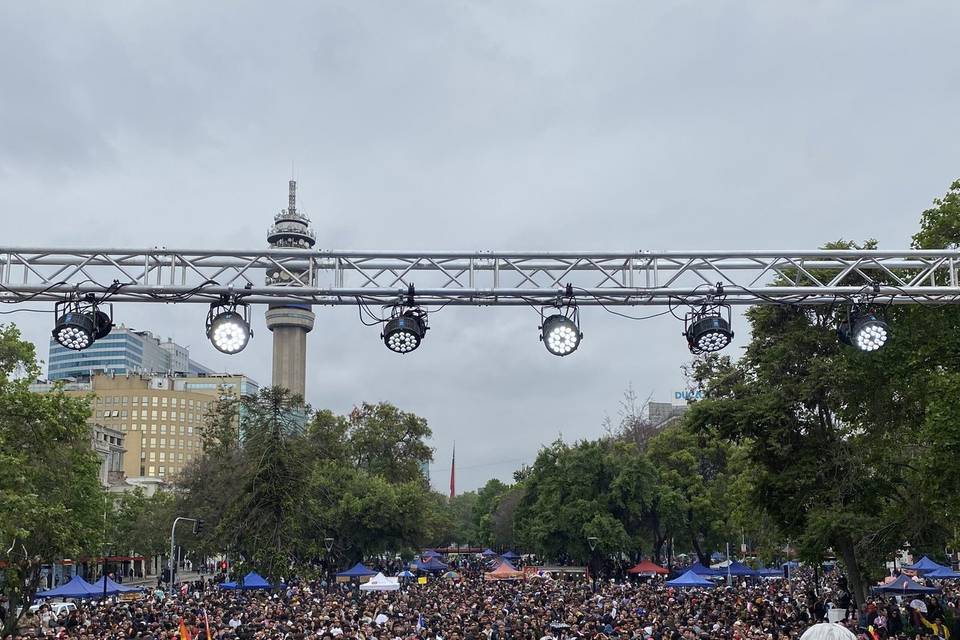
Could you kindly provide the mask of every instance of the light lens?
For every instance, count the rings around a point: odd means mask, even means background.
[[[556,314],[547,318],[543,323],[541,337],[548,352],[558,356],[566,356],[576,351],[582,338],[582,334],[574,321],[560,314]]]
[[[386,325],[382,337],[387,348],[397,353],[405,354],[417,349],[421,344],[425,331],[425,327],[419,318],[412,316],[402,316],[391,319]]]
[[[227,311],[216,316],[210,326],[208,337],[215,348],[220,351],[227,354],[234,354],[243,350],[248,343],[250,335],[249,326],[240,314],[232,311]]]
[[[94,333],[95,326],[94,321],[89,314],[71,312],[63,315],[58,320],[53,331],[53,335],[56,341],[65,348],[78,351],[88,348],[93,342],[95,338]]]
[[[734,335],[730,329],[729,322],[723,317],[716,315],[700,318],[689,327],[687,334],[689,349],[695,353],[705,353],[721,351],[731,343]]]
[[[868,352],[876,351],[885,345],[889,337],[889,329],[886,323],[872,315],[868,315],[854,323],[853,331],[853,343],[858,349]]]

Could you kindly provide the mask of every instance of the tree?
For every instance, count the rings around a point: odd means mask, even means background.
[[[693,430],[685,420],[665,429],[649,441],[649,457],[658,473],[658,487],[661,493],[661,508],[669,505],[673,513],[669,534],[690,543],[700,562],[708,565],[711,550],[730,540],[733,534],[732,515],[737,507],[735,494],[729,490],[746,468],[746,460],[734,444],[720,437],[714,429]]]
[[[40,582],[42,564],[88,552],[99,553],[104,533],[105,495],[98,481],[99,459],[92,449],[90,429],[86,421],[90,414],[87,399],[68,398],[58,387],[48,394],[34,394],[29,391],[29,384],[39,373],[32,345],[22,340],[15,325],[0,326],[0,514],[0,560],[4,561],[2,594],[8,599],[10,613],[5,620],[2,636],[10,635],[16,627],[18,607],[31,602]]]
[[[637,452],[636,446],[607,438],[595,441],[582,441],[570,447],[559,440],[540,451],[526,480],[522,483],[523,493],[516,510],[513,528],[520,543],[548,558],[563,561],[586,561],[591,555],[587,538],[593,535],[601,539],[600,546],[605,549],[632,553],[641,545],[644,535],[641,524],[655,490],[655,473],[648,460]],[[613,526],[610,519],[616,520],[618,526]]]
[[[168,491],[159,491],[148,498],[140,487],[121,494],[112,503],[112,512],[108,517],[107,541],[119,554],[142,555],[148,557],[169,554],[169,529],[176,515],[176,500],[174,494]]]
[[[476,491],[468,491],[455,496],[448,501],[447,508],[449,515],[449,527],[445,540],[468,545],[480,543],[480,535],[476,512],[479,501],[479,497]]]
[[[374,405],[366,403],[353,409],[348,417],[347,443],[356,467],[363,469],[372,474],[381,476],[392,482],[402,482],[422,478],[420,466],[433,460],[433,450],[423,442],[432,435],[425,419],[403,411],[386,402]]]
[[[908,539],[921,549],[941,549],[951,535],[948,524],[958,513],[956,474],[944,473],[957,460],[960,413],[960,377],[955,372],[960,350],[960,311],[956,307],[900,306],[884,310],[895,332],[883,350],[868,354],[837,343],[836,329],[851,302],[870,307],[868,290],[859,299],[832,306],[763,306],[748,310],[752,339],[739,363],[712,356],[697,362],[695,378],[706,395],[690,412],[692,423],[699,430],[716,432],[748,447],[750,462],[756,470],[749,494],[784,534],[795,539],[806,558],[818,562],[823,551],[832,547],[842,558],[851,590],[859,603],[864,603],[869,574]],[[916,248],[955,248],[960,238],[960,180],[921,217],[921,228],[912,241]],[[854,244],[840,240],[826,248],[851,248]],[[879,283],[893,280],[895,273],[876,276]],[[873,240],[862,246],[875,248]]]
[[[202,461],[183,477],[188,490],[191,515],[205,518],[212,505],[222,509],[221,517],[210,518],[220,549],[239,555],[273,579],[285,575],[291,562],[303,552],[304,504],[307,498],[308,459],[304,436],[300,432],[304,420],[302,399],[279,386],[261,390],[258,396],[221,399],[211,417],[205,437],[219,442]],[[230,443],[233,424],[238,424],[242,442],[236,447]],[[211,495],[211,489],[222,492],[221,496]]]
[[[197,548],[205,552],[224,551],[273,578],[283,576],[293,563],[303,575],[330,559],[323,539],[334,538],[332,555],[338,560],[360,560],[366,555],[421,546],[451,530],[452,522],[444,499],[429,489],[420,468],[433,454],[423,440],[431,434],[425,420],[388,404],[363,404],[345,417],[324,409],[313,414],[284,389],[272,388],[253,398],[221,397],[204,430],[205,455],[183,473],[180,512],[203,518],[209,525]]]

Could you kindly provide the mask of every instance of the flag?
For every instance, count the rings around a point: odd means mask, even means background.
[[[193,640],[190,633],[182,618],[181,617],[179,627],[179,636],[180,640]]]
[[[450,491],[449,498],[453,499],[455,495],[455,445],[454,443],[452,461],[451,465],[450,486]]]
[[[203,612],[206,636],[206,640],[212,640],[212,635],[210,631],[208,615],[205,609],[204,608]]]
[[[420,630],[424,628],[424,622],[422,614],[418,614],[418,620],[416,626],[416,630]]]

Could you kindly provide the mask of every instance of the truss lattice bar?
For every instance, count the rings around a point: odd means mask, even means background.
[[[786,303],[824,304],[868,294],[880,303],[960,303],[960,251],[854,251],[850,250],[702,252],[408,252],[277,249],[241,251],[224,250],[0,248],[0,302],[55,301],[72,292],[105,294],[115,281],[120,285],[109,301],[210,303],[224,294],[243,292],[247,303],[356,304],[359,299],[372,304],[392,304],[405,295],[409,284],[414,284],[419,304],[500,305],[549,304],[571,283],[579,305],[637,306],[699,303],[721,283],[728,304],[739,305]]]

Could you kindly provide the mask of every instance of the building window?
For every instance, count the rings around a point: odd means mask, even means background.
[[[132,410],[131,413],[131,417],[135,419],[139,418],[139,411],[137,410]]]
[[[160,452],[159,453],[159,461],[161,462],[165,462],[166,460],[166,453],[162,451]]]
[[[156,472],[156,470],[155,472],[156,467],[152,465],[148,467],[148,472],[150,476],[154,476]]]
[[[154,423],[150,425],[150,433],[154,434],[157,433],[157,425]]]
[[[128,403],[128,398],[127,396],[123,396],[121,400],[121,402],[123,405],[127,405]]]
[[[164,408],[165,407],[168,405],[168,399],[167,397],[163,397],[161,400],[161,404]]]
[[[156,453],[152,451],[150,452],[149,453],[149,461],[151,462],[155,462],[156,460]]]
[[[156,447],[156,438],[150,438],[150,446],[152,447]]]
[[[151,417],[153,420],[157,420],[158,418],[158,411],[154,410],[152,410],[151,413]]]
[[[103,417],[103,411],[101,410],[97,410],[96,413],[96,417],[99,418]]]
[[[161,476],[164,476],[166,473],[166,469],[164,466],[160,466],[159,468],[159,472]]]
[[[120,415],[122,418],[126,418],[127,416],[127,410],[121,410]]]
[[[153,396],[151,400],[152,407],[153,406],[157,406],[159,401],[159,399],[157,396]]]
[[[161,419],[163,420],[167,420],[167,411],[161,411]]]
[[[159,442],[159,446],[162,448],[165,448],[166,446],[166,439],[164,438],[160,438]]]

